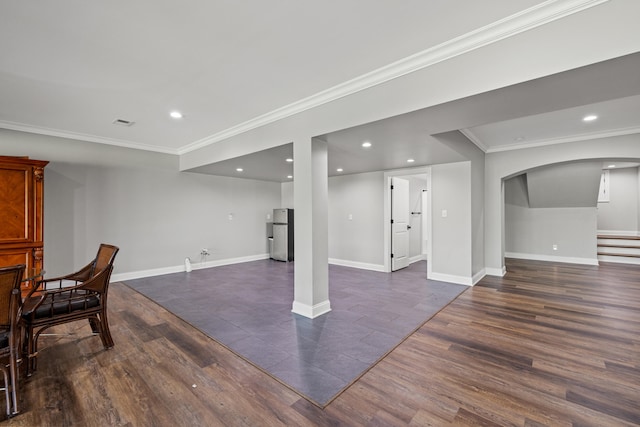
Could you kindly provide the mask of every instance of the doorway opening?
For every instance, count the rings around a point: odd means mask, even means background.
[[[384,235],[384,267],[386,272],[392,272],[419,261],[427,261],[427,276],[430,272],[431,236],[430,202],[431,198],[431,167],[409,169],[385,172],[384,222],[385,226]]]

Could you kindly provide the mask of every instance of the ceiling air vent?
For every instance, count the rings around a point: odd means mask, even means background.
[[[112,123],[117,125],[126,126],[131,126],[136,122],[127,120],[121,119],[115,119]]]

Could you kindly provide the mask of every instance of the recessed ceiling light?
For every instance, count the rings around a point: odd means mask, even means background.
[[[239,172],[243,172],[243,168],[236,168],[236,171]]]
[[[371,142],[365,141],[367,142],[362,143],[362,147],[364,148],[368,148],[372,146]]]
[[[183,118],[183,114],[181,112],[177,111],[172,111],[171,113],[170,111],[170,116],[175,119],[179,119]]]
[[[336,171],[339,172],[343,172],[343,169],[341,168],[337,168]]]
[[[292,179],[294,177],[292,175],[288,175],[287,177],[288,179]]]
[[[415,160],[411,158],[406,161],[409,163],[413,163]]]
[[[614,168],[617,166],[615,164],[612,164],[608,165],[608,168]]]
[[[596,115],[588,115],[582,118],[583,121],[588,122],[596,120],[599,117]]]
[[[288,158],[287,157],[286,162],[293,162],[293,159],[292,158]]]

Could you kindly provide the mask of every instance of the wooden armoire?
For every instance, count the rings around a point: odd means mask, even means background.
[[[24,157],[16,157],[0,156],[0,267],[21,264],[26,264],[28,270],[43,268],[43,217],[44,169],[49,161],[34,160]]]

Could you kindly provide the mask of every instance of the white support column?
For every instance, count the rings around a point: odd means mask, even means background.
[[[328,166],[327,143],[321,140],[314,140],[308,138],[297,138],[294,142],[294,238],[295,264],[293,312],[309,318],[314,318],[331,311],[328,290]]]

